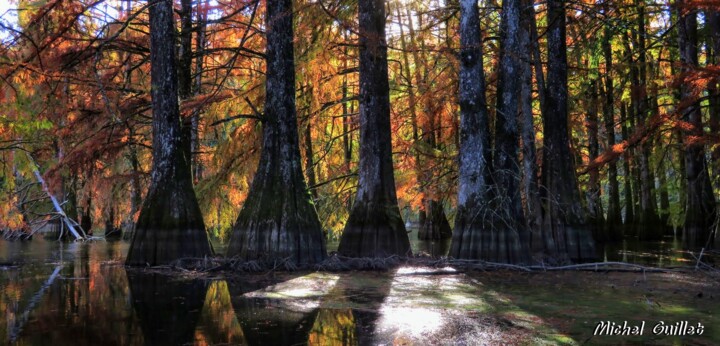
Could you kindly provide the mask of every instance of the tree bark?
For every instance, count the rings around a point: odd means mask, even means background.
[[[605,63],[605,100],[603,112],[607,144],[607,150],[612,150],[616,143],[615,138],[615,119],[614,106],[615,108],[613,69],[611,41],[612,34],[610,28],[610,24],[606,24],[604,28],[602,46]],[[620,204],[617,162],[614,160],[608,164],[607,174],[608,178],[608,200],[606,229],[605,233],[608,241],[616,241],[622,239],[622,218]],[[607,4],[605,4],[604,9],[607,15],[609,11]]]
[[[293,12],[291,0],[268,0],[266,12],[267,38],[267,61],[265,106],[263,122],[263,143],[260,162],[247,198],[235,224],[227,250],[227,257],[236,256],[244,260],[255,260],[269,262],[286,259],[297,265],[303,266],[319,262],[326,257],[325,241],[319,219],[302,171],[295,101],[295,77],[293,39]]]
[[[657,211],[657,202],[653,197],[654,181],[649,158],[651,149],[649,140],[645,140],[636,151],[638,155],[640,178],[640,208],[638,218],[637,233],[640,240],[660,240],[663,234]],[[639,53],[633,80],[634,82],[632,95],[635,102],[634,114],[639,128],[644,128],[648,112],[647,78],[645,38],[646,33],[645,26],[645,10],[643,0],[634,0],[638,12],[637,19],[637,39],[634,45]]]
[[[153,265],[166,264],[183,257],[202,257],[212,254],[201,213],[193,188],[189,163],[182,147],[180,118],[178,102],[178,85],[174,46],[175,31],[172,4],[171,0],[162,0],[150,7],[151,45],[151,70],[153,118],[153,167],[150,187],[140,213],[126,261],[126,265]]]
[[[623,154],[624,195],[625,203],[625,216],[623,224],[623,231],[624,235],[629,235],[634,234],[635,216],[635,212],[633,180],[631,166],[631,157],[630,152],[627,148]],[[629,140],[629,135],[627,121],[627,106],[625,102],[622,102],[620,110],[620,116],[622,140]]]
[[[526,8],[528,12],[527,18],[530,22],[530,40],[532,47],[532,58],[538,91],[538,95],[541,113],[545,107],[545,96],[546,90],[545,75],[543,71],[541,58],[539,37],[536,16],[535,10],[532,1]]]
[[[202,80],[204,65],[204,52],[207,39],[206,37],[207,15],[207,0],[203,0],[197,2],[197,23],[196,46],[194,94],[199,96],[202,92]],[[191,146],[192,170],[195,185],[203,178],[204,168],[199,156],[200,154],[200,134],[199,130],[200,124],[200,110],[195,110],[191,116]]]
[[[352,119],[354,111],[355,105],[354,101],[346,101],[342,103],[343,115],[342,119],[343,133],[343,154],[345,170],[346,174],[349,174],[351,170],[351,166],[353,149],[353,139],[351,129]],[[344,74],[342,88],[343,100],[348,100],[349,98],[348,74]],[[343,69],[348,70],[349,51],[348,47],[344,46],[344,56],[346,57],[343,61]],[[352,198],[348,196],[346,206],[348,213],[352,208]],[[346,29],[343,33],[344,40],[348,40],[348,32]]]
[[[490,240],[486,238],[488,225],[487,215],[490,211],[488,200],[490,194],[491,174],[491,159],[488,115],[485,92],[485,78],[483,68],[483,51],[477,0],[460,0],[460,72],[459,76],[460,132],[458,191],[457,211],[449,256],[464,259],[481,259],[489,248]]]
[[[581,204],[574,166],[574,158],[570,150],[568,119],[567,60],[565,17],[565,5],[563,0],[548,0],[548,29],[547,33],[548,51],[548,65],[546,99],[546,111],[543,115],[544,125],[544,138],[542,176],[546,197],[544,201],[544,231],[552,241],[552,246],[546,246],[545,252],[548,256],[561,259],[566,256],[573,260],[587,260],[595,257],[594,241],[587,225],[586,217]]]
[[[689,123],[693,127],[686,131],[685,168],[687,183],[687,204],[683,235],[683,243],[688,247],[703,247],[712,244],[712,227],[715,221],[717,211],[714,197],[708,173],[705,152],[702,142],[695,144],[692,140],[703,135],[702,115],[697,101],[690,102],[693,96],[690,83],[681,83],[681,103],[691,103],[682,109],[683,120]],[[681,12],[678,22],[678,37],[681,61],[683,65],[682,72],[687,74],[698,65],[697,14],[693,12],[685,12],[686,8],[679,6],[685,3],[681,0],[677,3]]]
[[[589,222],[596,240],[605,240],[604,227],[604,213],[602,208],[600,178],[600,172],[598,167],[591,167],[589,170],[589,179],[587,191],[587,203],[589,214]],[[587,97],[586,127],[588,138],[588,153],[590,162],[594,161],[598,156],[599,152],[598,131],[598,106],[599,100],[597,80],[591,80],[588,86]]]
[[[710,62],[716,66],[720,65],[720,11],[710,11],[705,14],[709,32],[712,56]],[[708,88],[710,111],[709,127],[711,132],[716,134],[720,133],[720,89],[718,86],[718,77],[708,83]],[[715,145],[711,153],[710,167],[712,172],[711,177],[711,184],[715,192],[720,190],[720,145]],[[715,235],[716,246],[720,244],[720,236]]]
[[[411,255],[409,239],[398,207],[393,172],[387,56],[387,44],[385,40],[385,0],[368,0],[359,2],[359,36],[360,59],[359,65],[360,85],[360,152],[358,192],[351,212],[340,241],[338,252],[343,255],[353,257],[385,257],[391,255]]]
[[[526,63],[522,58],[525,51],[519,36],[523,33],[521,18],[522,14],[521,0],[503,0],[500,31],[500,68],[498,72],[498,82],[496,100],[495,145],[493,166],[494,170],[494,199],[490,202],[495,211],[491,229],[486,229],[492,242],[498,242],[490,245],[490,253],[482,255],[484,259],[501,262],[527,262],[529,258],[529,235],[521,203],[518,138],[518,120],[521,115],[521,91],[523,82],[522,67]]]
[[[538,90],[538,94],[542,99],[545,92],[539,91],[545,87],[542,66],[539,60],[539,49],[536,34],[535,11],[531,0],[523,0],[522,5],[521,24],[522,29],[519,35],[520,44],[523,49],[519,52],[521,61],[520,69],[521,86],[520,95],[521,119],[520,123],[522,147],[522,166],[523,170],[522,179],[522,187],[524,195],[524,209],[527,228],[530,233],[529,243],[531,253],[543,252],[543,234],[541,230],[542,220],[542,209],[538,181],[538,158],[535,140],[535,133],[532,94],[532,73],[535,68]],[[533,58],[536,47],[538,51],[537,59]],[[544,98],[541,104],[541,109],[544,104]]]

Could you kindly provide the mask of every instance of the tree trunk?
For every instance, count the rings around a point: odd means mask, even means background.
[[[107,211],[105,222],[105,227],[104,236],[106,240],[115,240],[120,239],[121,235],[121,229],[115,226],[116,218],[115,205],[111,203],[106,206]],[[113,192],[115,189],[113,187]]]
[[[522,67],[527,62],[523,58],[525,50],[519,37],[523,31],[521,19],[521,0],[503,0],[500,31],[500,68],[498,72],[498,79],[496,100],[495,145],[493,166],[494,170],[494,199],[490,202],[494,210],[491,228],[485,230],[495,244],[490,244],[490,253],[482,254],[483,259],[502,262],[527,262],[529,258],[529,234],[522,207],[522,198],[520,190],[520,182],[518,136],[518,121],[522,111],[520,94],[523,82]]]
[[[631,166],[631,159],[630,150],[626,149],[623,155],[624,196],[625,202],[625,216],[623,224],[623,231],[624,235],[629,235],[634,234],[635,216],[635,212],[633,180]],[[629,134],[627,122],[627,104],[622,101],[620,111],[620,116],[622,140],[629,140]]]
[[[542,232],[540,230],[542,223],[542,211],[538,181],[538,160],[535,139],[535,132],[532,99],[532,74],[534,66],[539,89],[544,87],[542,67],[538,60],[533,58],[533,53],[538,44],[537,39],[533,33],[537,31],[535,20],[535,11],[531,1],[525,0],[521,3],[523,10],[521,21],[522,30],[519,35],[520,45],[525,48],[519,52],[521,61],[520,69],[521,87],[520,94],[521,120],[520,124],[521,130],[523,168],[522,185],[525,197],[525,218],[530,235],[529,244],[534,246],[529,250],[533,253],[542,252],[543,248]],[[539,95],[544,95],[539,90]]]
[[[603,111],[604,121],[607,140],[607,150],[613,150],[615,143],[614,88],[612,56],[611,44],[610,40],[612,36],[610,29],[610,25],[606,24],[604,27],[602,46],[605,63],[605,101]],[[606,234],[607,240],[614,241],[622,239],[622,218],[620,205],[617,161],[613,160],[608,165],[607,176],[608,174],[608,200],[606,230]],[[609,9],[606,4],[604,8],[607,15]]]
[[[712,57],[710,62],[716,66],[720,65],[720,11],[712,11],[706,14],[707,25],[710,29],[709,36],[710,36]],[[720,89],[718,86],[718,81],[717,79],[708,83],[708,89],[710,109],[710,114],[709,125],[711,133],[720,133]],[[710,163],[711,173],[711,185],[715,192],[720,191],[720,145],[715,145],[710,155],[711,159]],[[715,247],[720,247],[720,236],[715,232]]]
[[[346,101],[342,103],[343,115],[342,119],[343,131],[343,154],[345,170],[346,174],[349,174],[351,170],[351,166],[353,149],[353,141],[351,129],[352,118],[354,111],[354,101]],[[342,92],[344,101],[349,99],[348,73],[346,73],[343,77]],[[348,58],[349,53],[347,45],[344,49],[344,56],[347,58],[343,60],[343,67],[346,71],[348,68]],[[352,198],[348,196],[346,206],[348,213],[352,208]],[[348,31],[343,31],[344,40],[348,40]]]
[[[528,0],[530,2],[526,8],[527,12],[527,19],[530,23],[530,40],[532,47],[532,58],[537,85],[541,114],[545,106],[545,95],[546,91],[545,76],[543,72],[537,23],[535,10],[533,5],[533,1]]]
[[[293,12],[291,0],[268,0],[266,12],[267,38],[267,63],[265,108],[263,122],[263,144],[259,165],[247,198],[235,224],[227,252],[228,257],[237,256],[244,260],[274,261],[286,259],[297,265],[303,266],[321,261],[326,257],[325,242],[320,222],[302,171],[295,101],[295,78],[293,40]]]
[[[663,234],[657,211],[657,202],[653,197],[654,179],[651,169],[649,159],[651,149],[649,140],[643,142],[636,152],[638,156],[640,177],[640,208],[638,218],[637,233],[640,240],[660,240]],[[635,101],[634,115],[636,116],[638,128],[644,128],[648,112],[647,77],[645,39],[645,22],[644,5],[642,1],[634,0],[638,12],[637,21],[638,33],[634,45],[639,53],[635,75],[632,95]]]
[[[604,213],[602,207],[601,197],[600,174],[598,167],[592,166],[589,170],[589,179],[587,191],[587,203],[589,214],[589,223],[593,230],[594,238],[600,240],[606,240],[604,232]],[[588,138],[588,153],[590,162],[594,161],[598,156],[599,152],[598,131],[598,105],[599,101],[597,80],[591,80],[588,86],[587,95],[587,99],[586,126]]]
[[[625,208],[624,227],[623,229],[624,235],[634,235],[635,233],[634,228],[636,223],[635,212],[635,195],[634,191],[638,188],[634,185],[633,170],[632,166],[634,165],[630,149],[626,149],[623,155],[624,196],[625,202]],[[627,121],[627,104],[622,102],[620,111],[622,140],[629,140],[629,131]]]
[[[130,144],[128,149],[130,165],[132,170],[130,180],[130,213],[125,220],[125,223],[122,236],[125,240],[132,239],[135,228],[135,217],[141,207],[142,199],[140,175],[140,166],[138,158],[137,147],[135,144]],[[130,142],[135,141],[133,128],[128,125]]]
[[[668,162],[664,162],[660,167],[659,177],[660,191],[660,213],[661,223],[663,227],[664,234],[668,234],[672,235],[670,221],[670,199],[668,185],[668,179],[667,175],[670,170]]]
[[[385,40],[385,0],[369,0],[359,2],[360,94],[360,152],[358,192],[351,212],[340,241],[338,252],[343,255],[353,257],[385,257],[391,255],[411,255],[409,239],[398,207],[393,172],[387,55],[387,44]]]
[[[197,2],[197,19],[196,50],[195,73],[194,94],[198,95],[202,93],[202,74],[204,66],[204,52],[206,43],[207,9],[207,0]],[[200,135],[199,131],[200,121],[200,110],[195,110],[191,116],[191,146],[192,170],[195,185],[203,178],[204,168],[199,157],[200,147]]]
[[[132,265],[153,265],[166,264],[183,257],[202,257],[212,254],[208,240],[201,212],[193,189],[189,162],[183,152],[181,140],[181,128],[178,103],[177,72],[175,61],[174,42],[175,33],[172,4],[171,0],[163,0],[150,7],[151,45],[151,70],[153,118],[153,169],[150,187],[142,207],[125,264]]]
[[[683,243],[688,247],[704,247],[712,243],[712,227],[715,221],[717,212],[715,201],[707,169],[707,164],[705,158],[705,151],[702,143],[692,143],[692,137],[698,137],[703,135],[702,117],[699,102],[695,101],[682,109],[683,120],[689,123],[693,127],[685,132],[687,137],[685,153],[685,164],[687,184],[687,203],[683,237]],[[698,65],[697,28],[697,15],[694,11],[680,15],[678,22],[678,37],[681,61],[683,65],[682,72],[687,73]],[[690,83],[681,83],[681,103],[688,103],[693,96]],[[681,0],[679,5],[685,3]]]
[[[543,169],[542,176],[546,197],[544,201],[544,231],[553,242],[553,246],[546,246],[545,252],[549,257],[561,258],[567,256],[573,260],[587,260],[595,257],[594,241],[586,222],[586,216],[583,211],[575,174],[574,158],[570,150],[570,143],[568,123],[567,56],[564,0],[548,0],[548,66],[546,100],[546,111],[543,115],[544,125]]]
[[[483,68],[483,51],[477,0],[460,0],[461,11],[460,28],[460,73],[459,77],[460,129],[458,192],[457,210],[450,252],[450,256],[463,259],[481,259],[486,254],[491,242],[486,231],[489,225],[486,214],[490,212],[488,201],[490,194],[491,175],[491,159],[488,115],[485,94],[485,80]]]
[[[92,199],[90,195],[90,191],[87,191],[88,195],[85,204],[84,208],[82,208],[80,219],[80,225],[83,230],[87,235],[93,235],[92,229],[93,223],[91,214],[92,210]]]
[[[305,168],[306,173],[307,177],[307,181],[310,187],[314,187],[317,183],[315,171],[314,153],[312,145],[311,129],[311,124],[309,116],[305,125],[304,138],[304,145],[306,161]],[[310,192],[312,196],[314,203],[317,203],[319,199],[317,188],[312,188]]]

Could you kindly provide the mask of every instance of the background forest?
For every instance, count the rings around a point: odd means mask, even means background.
[[[684,229],[699,229],[684,237],[688,247],[707,247],[712,243],[720,181],[720,67],[720,4],[713,1],[656,2],[643,0],[515,2],[520,29],[500,29],[503,4],[492,0],[479,3],[486,105],[496,167],[505,169],[503,188],[515,181],[521,192],[521,213],[529,224],[540,223],[538,210],[547,198],[544,170],[569,168],[559,179],[578,181],[578,202],[598,242],[636,236],[643,240],[656,240]],[[148,8],[153,1],[19,1],[4,5],[0,27],[0,228],[6,238],[21,237],[59,222],[50,194],[87,233],[131,233],[149,184],[152,161],[152,128]],[[178,79],[183,134],[192,166],[192,179],[207,230],[216,237],[227,241],[250,188],[260,156],[265,90],[265,4],[257,0],[176,0]],[[427,237],[450,237],[457,210],[460,143],[460,2],[451,0],[424,1],[390,0],[385,3],[388,56],[392,150],[398,202],[404,221],[417,224]],[[294,9],[295,92],[299,140],[304,175],[324,230],[330,238],[338,238],[345,225],[358,187],[359,103],[357,0],[295,0]],[[558,159],[548,153],[545,133],[554,128],[563,103],[554,95],[566,86],[570,157]],[[518,117],[503,117],[502,90],[520,90]],[[523,70],[522,79],[506,81],[512,67]],[[553,28],[563,28],[564,40],[552,40]],[[559,54],[566,54],[566,66],[551,66]],[[515,52],[522,52],[520,64],[508,62]],[[499,163],[498,152],[510,153],[511,159]],[[556,82],[564,70],[568,85]],[[504,35],[502,30],[517,32],[517,37]]]

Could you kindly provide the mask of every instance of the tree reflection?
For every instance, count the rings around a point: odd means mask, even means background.
[[[219,344],[238,345],[242,345],[247,344],[244,333],[231,304],[231,297],[228,288],[227,282],[223,280],[218,280],[211,283],[208,289],[198,328],[195,332],[194,341],[194,345],[215,345]]]
[[[313,297],[306,299],[294,297],[283,297],[282,293],[274,292],[267,295],[263,294],[253,295],[252,292],[272,292],[273,285],[291,280],[293,277],[284,277],[274,280],[257,282],[242,280],[230,280],[228,284],[232,297],[232,305],[238,320],[242,328],[246,341],[250,345],[284,345],[303,344],[307,343],[308,335],[317,314],[317,304],[312,304],[312,300],[318,297]]]
[[[193,342],[195,329],[203,307],[208,287],[207,281],[201,280],[179,280],[165,275],[131,270],[127,270],[133,308],[139,319],[145,340],[145,345],[181,345]]]
[[[376,329],[377,323],[381,315],[380,311],[383,303],[390,291],[393,276],[393,272],[382,273],[360,272],[342,274],[335,286],[323,301],[308,337],[308,343],[312,345],[355,345],[374,344],[377,340]]]

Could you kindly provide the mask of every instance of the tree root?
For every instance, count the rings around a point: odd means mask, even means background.
[[[342,256],[334,252],[325,260],[317,264],[305,265],[293,262],[289,257],[271,261],[244,261],[237,257],[229,258],[216,257],[194,258],[183,258],[173,261],[170,265],[148,266],[147,269],[202,273],[228,272],[245,273],[262,273],[268,274],[278,271],[284,271],[288,272],[301,271],[338,272],[358,270],[385,271],[402,266],[441,268],[452,268],[454,271],[432,272],[425,273],[429,275],[454,274],[465,272],[463,270],[487,271],[504,270],[533,273],[553,271],[579,271],[656,273],[703,270],[714,274],[720,273],[720,269],[698,260],[696,266],[658,268],[623,262],[598,262],[556,266],[538,265],[518,265],[477,260],[463,260],[450,258],[406,257],[395,255],[383,258],[374,258],[366,257],[358,258]]]

